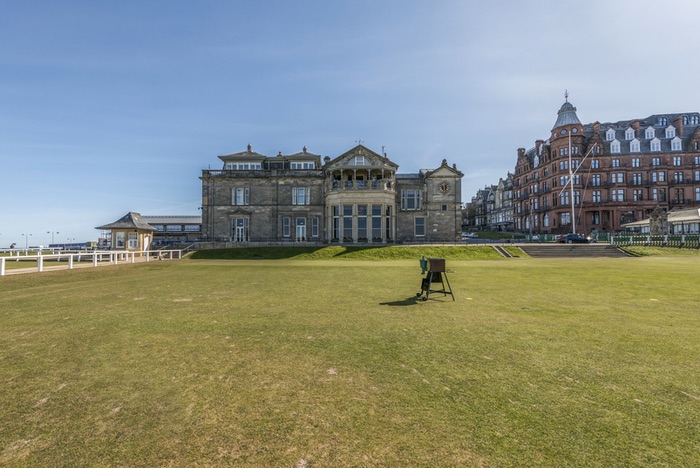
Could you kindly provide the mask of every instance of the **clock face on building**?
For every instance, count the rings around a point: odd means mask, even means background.
[[[446,182],[444,182],[439,185],[439,191],[442,193],[448,193],[450,190],[450,185]]]

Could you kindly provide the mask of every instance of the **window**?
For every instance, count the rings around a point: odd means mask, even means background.
[[[610,148],[610,152],[613,153],[620,153],[620,142],[617,140],[615,140],[611,142]]]
[[[637,139],[633,139],[630,144],[630,152],[640,152],[640,141]]]
[[[290,164],[290,168],[293,169],[315,169],[315,163],[313,162],[291,162]]]
[[[282,233],[283,237],[291,237],[291,218],[289,217],[283,217],[282,220]]]
[[[683,172],[679,172],[681,171],[677,172],[674,172],[674,179],[673,179],[675,183],[682,183],[684,179]]]
[[[624,173],[611,173],[611,182],[615,184],[616,183],[624,183]]]
[[[357,238],[367,240],[368,236],[367,227],[368,229],[368,205],[357,205]]]
[[[636,201],[642,201],[643,199],[643,190],[641,189],[634,189],[633,192],[633,200]]]
[[[549,214],[545,213],[543,217],[543,226],[545,227],[549,227]]]
[[[401,193],[401,210],[419,210],[421,207],[421,191],[417,190],[403,190]]]
[[[332,206],[332,239],[339,239],[340,235],[340,210],[339,206]]]
[[[371,223],[372,235],[373,240],[381,240],[382,236],[382,205],[372,205],[371,212],[372,219]]]
[[[617,168],[620,167],[620,160],[618,159],[612,159],[612,166],[613,168]]]
[[[695,201],[700,201],[700,187],[696,187],[698,188],[695,188]]]
[[[654,128],[650,126],[645,131],[645,138],[650,140],[654,138],[655,137],[655,133]]]
[[[684,189],[682,188],[676,188],[674,191],[674,198],[673,200],[675,203],[682,204],[685,202],[684,195]]]
[[[670,126],[665,129],[665,137],[668,138],[673,138],[676,136],[675,129],[673,126]]]
[[[592,193],[592,202],[595,203],[601,203],[601,191],[599,190],[593,190]]]
[[[661,202],[665,202],[666,200],[666,190],[663,188],[653,188],[652,191],[652,200]]]
[[[559,177],[559,186],[564,187],[565,187],[569,179],[569,177],[567,176],[563,176]]]
[[[665,117],[661,117],[658,119],[659,125],[664,126],[666,126],[668,123],[668,119]]]
[[[699,165],[700,163],[700,156],[695,156],[694,161],[695,165]]]
[[[594,186],[601,186],[601,175],[599,174],[595,174],[591,176],[591,185]]]
[[[343,205],[343,241],[352,241],[353,237],[353,205]]]
[[[425,235],[425,218],[423,217],[416,217],[414,220],[414,228],[415,236],[418,237],[424,237]]]
[[[311,222],[312,228],[312,232],[311,236],[314,237],[319,237],[319,218],[315,217],[311,219],[312,223]]]
[[[629,141],[634,139],[634,131],[632,128],[628,128],[625,132],[625,139]]]
[[[615,189],[617,190],[612,190],[612,201],[615,202],[623,202],[624,200],[624,190],[622,189]]]
[[[654,157],[652,160],[652,166],[657,166],[661,165],[661,159],[658,157]]]
[[[262,163],[258,162],[227,162],[225,165],[225,170],[258,170],[262,169]]]
[[[572,155],[578,155],[580,151],[580,150],[578,146],[572,146]]]
[[[128,235],[128,248],[131,249],[138,249],[138,233],[136,232],[129,232]]]
[[[661,151],[661,148],[660,141],[658,138],[654,138],[651,142],[651,151],[657,151],[655,152]]]
[[[356,166],[365,166],[370,164],[365,156],[355,156],[354,158],[349,161],[349,165]]]
[[[564,160],[559,162],[559,169],[562,170],[568,170],[569,166],[568,161]]]
[[[599,169],[600,167],[600,161],[597,159],[592,159],[591,162],[591,168],[594,169]]]
[[[197,224],[188,224],[184,225],[184,231],[189,232],[200,232],[201,230],[201,226]]]
[[[310,205],[310,188],[302,188],[296,187],[292,189],[292,205]]]
[[[700,181],[700,170],[695,170],[694,173],[694,180],[696,181]]]
[[[569,191],[565,191],[560,194],[560,204],[563,205],[567,205],[571,202],[570,201]]]
[[[700,117],[696,115],[692,116],[691,115],[690,121],[691,125],[698,125],[700,122]]]
[[[673,159],[673,165],[676,166],[682,166],[682,157],[678,156],[674,156]]]
[[[651,172],[652,182],[656,183],[657,182],[665,182],[665,171],[661,171],[657,172]]]
[[[563,226],[570,225],[571,223],[571,214],[570,212],[560,213],[560,225]]]
[[[671,141],[671,150],[674,151],[681,151],[682,147],[680,138],[676,137]]]
[[[249,188],[233,188],[232,191],[232,205],[241,206],[245,205],[249,205]]]
[[[576,205],[580,205],[581,203],[580,191],[574,191],[574,204]]]
[[[568,154],[568,148],[566,147],[562,148],[560,148],[560,156],[567,156]]]
[[[600,223],[600,212],[597,211],[592,213],[592,224],[597,225],[601,224]]]
[[[608,129],[606,132],[606,141],[613,141],[615,138],[615,131],[612,129]]]
[[[642,173],[634,173],[633,176],[633,185],[642,185],[643,182]]]
[[[182,230],[182,225],[181,225],[169,224],[171,225],[166,225],[165,228],[167,232],[181,232]]]

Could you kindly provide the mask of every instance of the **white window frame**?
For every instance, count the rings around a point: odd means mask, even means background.
[[[681,139],[679,137],[675,137],[671,142],[671,151],[681,151],[682,149]]]
[[[636,138],[632,140],[630,144],[630,152],[640,152],[640,141]]]
[[[611,141],[615,140],[615,131],[611,128],[606,131],[606,141]]]
[[[632,128],[628,128],[625,132],[625,139],[629,141],[634,139],[635,135],[633,134],[635,133],[633,129]]]
[[[303,205],[310,205],[310,187],[293,187],[292,192],[292,205],[300,206]]]
[[[650,150],[654,152],[660,152],[661,150],[661,143],[659,139],[657,138],[655,138],[651,140],[650,146]]]
[[[250,192],[249,188],[238,187],[231,189],[232,200],[231,204],[234,206],[244,206],[249,205],[249,192]]]
[[[127,241],[128,245],[127,243],[129,249],[138,249],[138,233],[136,232],[128,232]]]
[[[651,126],[645,130],[645,138],[649,140],[654,139],[655,137],[655,131],[653,127]]]
[[[665,138],[674,138],[676,135],[675,127],[671,126],[667,126],[665,130]]]
[[[610,152],[615,154],[620,153],[620,142],[616,139],[612,141],[610,145]]]

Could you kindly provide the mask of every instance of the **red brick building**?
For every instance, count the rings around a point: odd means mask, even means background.
[[[514,229],[525,232],[554,234],[574,231],[587,234],[598,231],[620,231],[623,224],[648,218],[649,213],[658,206],[667,211],[700,206],[700,114],[696,112],[652,115],[646,118],[607,123],[582,124],[576,113],[576,108],[567,100],[560,108],[557,119],[547,140],[537,140],[532,149],[518,148],[514,179]],[[572,177],[573,186],[567,183]]]

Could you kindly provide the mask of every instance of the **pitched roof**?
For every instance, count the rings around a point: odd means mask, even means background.
[[[139,213],[134,212],[130,212],[118,220],[112,223],[96,227],[96,229],[100,229],[104,230],[111,229],[134,229],[155,231],[158,230],[146,222]]]

